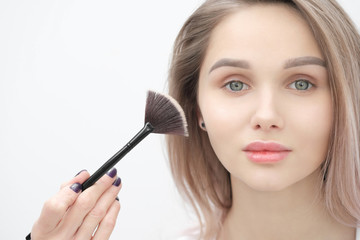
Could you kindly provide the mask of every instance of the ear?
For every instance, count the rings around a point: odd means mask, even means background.
[[[197,111],[197,117],[199,126],[202,130],[206,131],[206,126],[200,110],[198,106]]]

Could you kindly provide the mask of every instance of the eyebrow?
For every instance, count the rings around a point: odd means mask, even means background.
[[[293,58],[286,61],[284,65],[284,69],[285,69],[307,65],[318,65],[326,68],[326,64],[324,60],[317,57],[308,56],[304,56],[304,57]],[[224,58],[218,61],[213,65],[209,71],[210,74],[213,70],[214,70],[221,67],[234,67],[246,69],[250,69],[251,67],[249,62],[245,60],[236,59]]]
[[[308,65],[318,65],[324,67],[326,67],[326,64],[324,60],[317,57],[307,56],[303,57],[302,57],[290,59],[286,61],[284,65],[284,69],[301,66]]]
[[[227,58],[223,58],[216,62],[211,68],[209,72],[209,73],[218,68],[223,67],[227,67],[225,66],[231,67],[235,67],[239,68],[250,69],[250,65],[248,61],[243,60],[231,59]]]

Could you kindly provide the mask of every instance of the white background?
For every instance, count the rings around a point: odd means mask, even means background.
[[[102,1],[86,0],[0,0],[0,180],[1,188],[0,221],[0,239],[23,239],[38,216],[44,201],[57,192],[59,185],[84,168],[93,172],[127,142],[143,125],[146,90],[151,89],[162,92],[166,91],[166,80],[171,48],[177,33],[186,19],[202,1],[198,0],[152,0],[123,1],[108,0]],[[190,213],[185,208],[174,187],[167,164],[163,139],[160,135],[151,134],[117,165],[118,172],[123,182],[123,188],[119,196],[122,207],[118,222],[111,239],[143,240],[168,239],[167,233],[183,229],[189,224]],[[359,27],[360,23],[359,11],[360,2],[353,0],[341,0],[342,4]]]

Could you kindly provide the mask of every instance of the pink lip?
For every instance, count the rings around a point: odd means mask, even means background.
[[[248,158],[252,161],[258,163],[273,163],[278,162],[282,160],[288,155],[291,150],[288,148],[280,144],[272,142],[263,142],[258,141],[251,143],[244,148],[243,150]]]

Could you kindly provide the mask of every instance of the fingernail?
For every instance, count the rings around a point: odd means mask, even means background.
[[[121,183],[121,179],[122,178],[118,177],[117,178],[113,183],[114,186],[118,187]]]
[[[85,169],[82,170],[75,175],[75,177],[79,175],[81,173],[87,170]]]
[[[79,183],[75,183],[71,185],[70,188],[71,189],[76,193],[79,193],[81,191],[82,187],[83,186]]]
[[[116,168],[113,168],[107,172],[107,175],[112,178],[116,176],[115,175],[117,174],[117,172]]]
[[[118,201],[119,201],[119,197],[118,196],[114,199]]]

